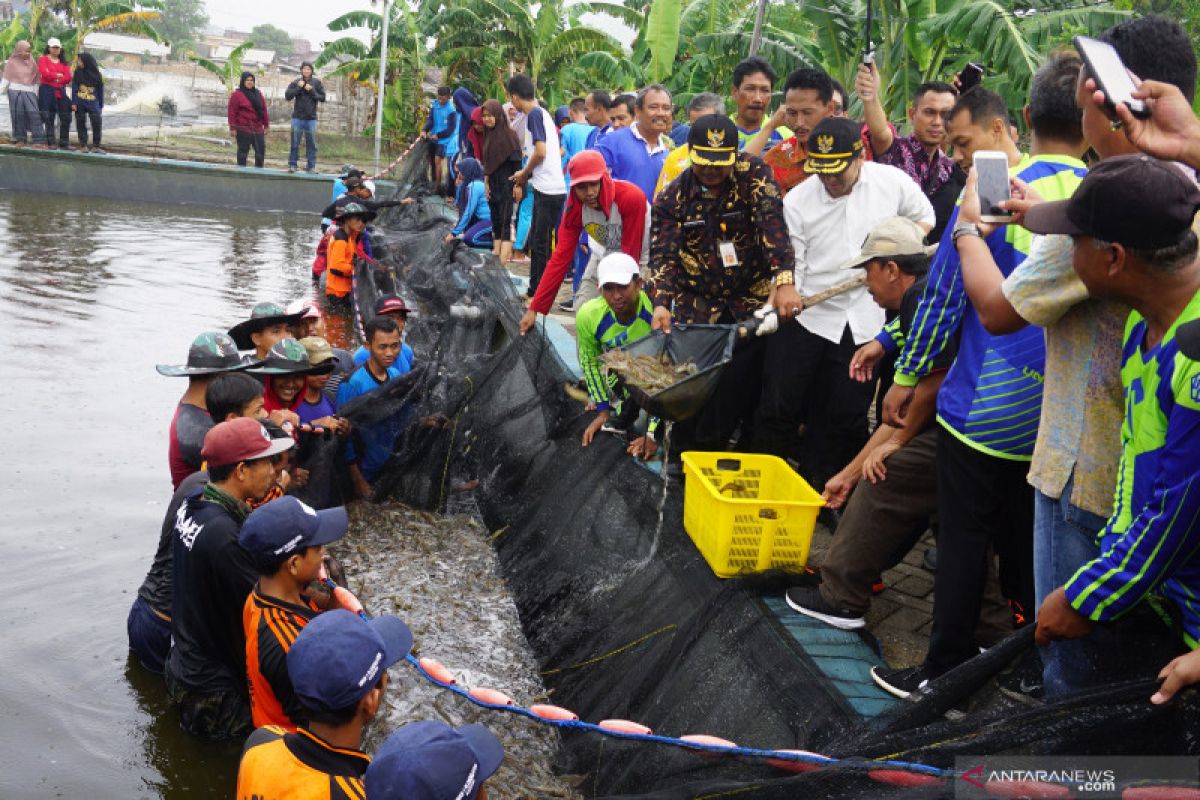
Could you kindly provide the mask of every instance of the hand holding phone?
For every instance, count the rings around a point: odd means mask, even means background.
[[[1012,213],[1002,208],[999,204],[1011,199],[1008,157],[1003,151],[976,151],[973,157],[973,170],[977,176],[977,183],[981,214],[980,219],[988,223],[1006,224],[1012,219]]]
[[[981,64],[973,62],[969,62],[957,75],[958,92],[962,94],[980,84],[985,72]]]
[[[1094,79],[1099,89],[1105,93],[1106,107],[1110,114],[1115,114],[1116,104],[1124,104],[1136,118],[1144,119],[1150,116],[1150,109],[1144,101],[1134,96],[1136,88],[1126,68],[1115,49],[1108,43],[1082,36],[1075,36],[1074,43],[1084,62],[1089,75]]]

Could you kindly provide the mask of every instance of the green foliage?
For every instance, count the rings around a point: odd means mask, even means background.
[[[224,64],[218,64],[208,59],[191,54],[187,55],[189,59],[217,77],[229,93],[237,89],[240,78],[243,71],[243,61],[246,51],[255,48],[257,44],[252,40],[248,40],[231,51]]]
[[[161,37],[172,46],[173,55],[178,56],[193,50],[197,38],[209,21],[203,0],[162,0],[161,18],[151,24]]]
[[[426,34],[419,22],[422,13],[420,8],[415,12],[405,3],[388,3],[389,33],[382,126],[384,136],[390,139],[406,141],[413,138],[423,123],[422,83],[427,69]],[[372,33],[369,45],[354,37],[342,37],[326,44],[314,63],[316,70],[333,65],[330,75],[347,78],[378,91],[377,84],[381,54],[382,14],[370,11],[353,11],[332,20],[327,27],[334,33],[364,27]],[[374,122],[365,133],[374,131]]]
[[[250,32],[250,38],[257,42],[260,49],[274,51],[279,58],[286,58],[294,52],[294,48],[291,35],[286,31],[270,24],[264,23],[253,27]]]

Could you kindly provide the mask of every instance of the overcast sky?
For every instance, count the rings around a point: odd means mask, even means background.
[[[224,27],[247,31],[260,23],[270,23],[287,31],[297,37],[310,39],[318,49],[319,44],[347,34],[330,32],[326,26],[329,21],[352,10],[372,10],[371,0],[252,0],[204,0],[211,23]]]

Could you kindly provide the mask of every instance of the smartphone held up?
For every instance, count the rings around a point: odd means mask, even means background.
[[[980,202],[981,220],[988,223],[1004,224],[1010,222],[1013,214],[1001,207],[1000,203],[1010,200],[1011,196],[1008,156],[1003,151],[976,151],[973,157],[973,169],[976,174],[978,193]]]
[[[1127,106],[1135,117],[1142,119],[1150,117],[1150,110],[1144,101],[1133,97],[1136,88],[1129,73],[1116,50],[1108,43],[1082,36],[1075,36],[1073,41],[1085,64],[1088,74],[1095,80],[1097,87],[1104,92],[1109,113],[1115,113],[1115,103],[1121,103]]]

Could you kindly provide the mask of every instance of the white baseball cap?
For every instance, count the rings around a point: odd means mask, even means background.
[[[617,252],[606,255],[599,263],[597,271],[597,281],[600,288],[609,283],[625,286],[631,283],[634,278],[640,276],[640,269],[637,261],[624,252]]]
[[[61,47],[62,45],[61,41],[55,37],[51,37],[47,42],[47,47]]]

